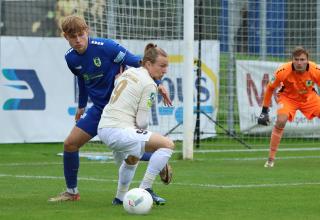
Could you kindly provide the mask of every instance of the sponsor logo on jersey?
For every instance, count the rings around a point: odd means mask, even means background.
[[[92,80],[103,77],[103,73],[93,73],[91,74],[85,73],[82,75],[84,80],[87,82],[91,80]]]
[[[101,65],[101,61],[99,57],[94,57],[96,58],[93,58],[94,65],[98,67],[102,66]]]

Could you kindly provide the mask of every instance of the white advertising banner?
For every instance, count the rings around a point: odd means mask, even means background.
[[[62,38],[13,37],[1,37],[0,68],[0,143],[45,142],[60,142],[64,140],[74,125],[74,115],[77,104],[77,90],[73,75],[69,70],[63,57],[69,47],[68,43]],[[182,139],[182,123],[183,100],[182,85],[183,78],[182,65],[183,56],[181,52],[182,43],[178,41],[158,41],[157,44],[168,52],[170,61],[168,73],[163,80],[163,84],[167,87],[175,106],[169,108],[162,106],[161,97],[152,109],[149,129],[164,134],[168,134],[174,139]],[[216,120],[219,85],[218,75],[219,71],[219,43],[215,41],[203,41],[202,45],[201,56],[202,63],[201,68],[202,75],[200,79],[194,78],[201,81],[201,92],[200,96],[201,104],[201,119],[207,119],[201,121],[200,125],[204,133],[202,137],[215,136],[215,126],[208,119]],[[124,41],[120,42],[134,53],[142,56],[146,41]],[[193,89],[196,96],[196,85]],[[197,48],[194,54],[198,54]]]
[[[261,112],[265,87],[275,71],[282,63],[277,62],[242,60],[237,60],[236,63],[237,85],[237,93],[239,109],[240,127],[241,132],[248,133],[253,133],[270,132],[276,119],[276,115],[277,103],[275,93],[273,96],[269,114],[272,123],[268,126],[257,126],[257,119]],[[294,133],[296,135],[300,133],[307,137],[306,132],[312,131],[313,135],[316,133],[320,135],[319,124],[320,126],[320,120],[316,118],[312,120],[307,120],[301,112],[297,111],[294,121],[286,124],[286,134]]]

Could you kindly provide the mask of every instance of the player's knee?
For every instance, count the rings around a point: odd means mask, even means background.
[[[174,150],[175,146],[174,142],[170,139],[168,137],[167,142],[168,142],[167,145],[169,149]]]
[[[281,129],[283,129],[285,126],[288,119],[288,116],[286,115],[279,115],[277,118],[275,125],[277,127]]]
[[[275,126],[281,129],[283,129],[285,127],[287,120],[277,120]]]
[[[128,165],[134,165],[138,163],[139,159],[140,158],[134,157],[136,156],[129,155],[125,161]]]
[[[67,138],[64,142],[64,151],[70,152],[74,152],[80,149],[73,143],[73,142],[68,139]]]

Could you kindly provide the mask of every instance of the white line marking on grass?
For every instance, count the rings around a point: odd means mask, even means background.
[[[216,150],[212,149],[200,150],[195,150],[194,153],[226,153],[231,152],[229,153],[238,152],[268,152],[269,150],[269,148],[265,148],[267,149],[228,149],[224,150],[220,149]],[[278,151],[285,151],[283,152],[290,151],[320,151],[320,148],[279,148]],[[183,152],[181,151],[174,151],[177,152]]]
[[[195,161],[246,161],[265,160],[268,158],[266,157],[245,157],[241,158],[197,158],[193,160]],[[46,166],[59,165],[63,165],[63,163],[61,162],[36,162],[32,163],[0,163],[0,167],[5,167],[24,166]],[[320,154],[319,156],[289,156],[277,157],[277,160],[281,160],[300,159],[316,159],[320,158]],[[109,161],[96,161],[87,162],[85,161],[80,163],[83,164],[114,164],[113,160]],[[170,163],[176,163],[182,160],[170,160]]]
[[[63,165],[63,163],[61,162],[34,162],[30,163],[0,163],[0,166],[38,166],[55,165]],[[100,161],[84,162],[79,162],[82,164],[101,164],[114,163],[113,159],[112,161]]]
[[[286,183],[282,183],[260,184],[242,184],[220,185],[212,184],[182,183],[178,183],[174,182],[176,183],[171,183],[172,185],[176,185],[188,187],[192,187],[211,188],[230,189],[241,188],[263,188],[282,187],[295,186],[316,185],[320,185],[320,182],[308,182]],[[3,177],[15,178],[34,179],[56,179],[61,180],[65,178],[63,177],[51,176],[36,176],[20,175],[0,174],[0,178]],[[117,183],[118,180],[91,178],[81,177],[77,179],[84,181],[103,182],[110,182]],[[134,183],[138,183],[140,181],[133,181]],[[160,183],[155,183],[158,184],[162,184]]]
[[[296,186],[315,185],[320,185],[320,182],[314,182],[312,183],[308,182],[304,182],[306,183],[300,182],[302,183],[284,183],[266,184],[246,184],[240,185],[242,184],[232,185],[224,185],[206,184],[197,184],[177,183],[173,183],[174,185],[189,186],[195,187],[212,188],[230,189],[237,188],[264,188],[281,187]]]
[[[206,161],[210,161],[214,160],[219,161],[250,161],[261,160],[265,160],[269,158],[265,157],[256,157],[254,158],[217,158],[209,159],[211,158],[195,159],[197,160]],[[276,160],[281,160],[298,159],[316,159],[320,158],[320,156],[285,156],[281,157],[277,157]]]

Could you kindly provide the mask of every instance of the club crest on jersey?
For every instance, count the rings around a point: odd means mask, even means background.
[[[149,99],[147,103],[147,106],[150,108],[154,102],[155,98],[155,93],[151,93]]]
[[[313,81],[311,80],[306,80],[306,86],[309,87],[313,85]]]
[[[94,65],[97,67],[100,67],[101,65],[101,61],[99,57],[94,57],[96,58],[93,58]]]

